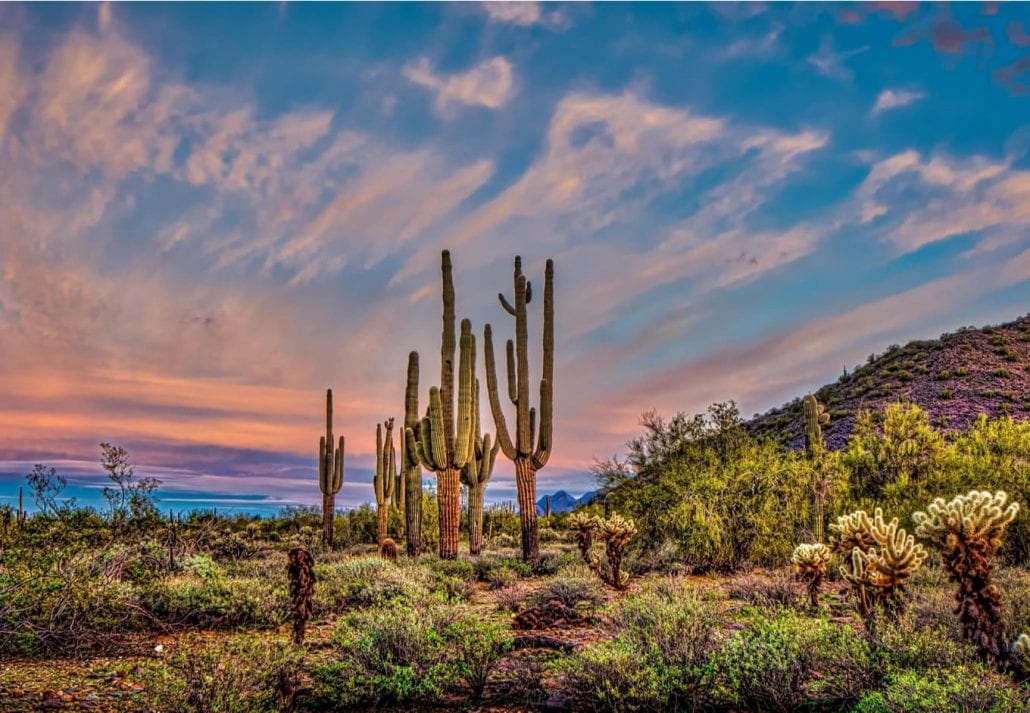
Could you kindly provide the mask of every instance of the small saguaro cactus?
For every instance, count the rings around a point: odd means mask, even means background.
[[[816,540],[821,543],[825,536],[825,508],[830,489],[830,481],[824,456],[825,450],[821,427],[829,423],[830,416],[813,395],[806,395],[802,401],[805,432],[806,451],[813,463],[812,490],[814,503],[813,514],[813,533]]]
[[[323,523],[322,544],[332,550],[334,534],[333,521],[335,509],[335,497],[342,485],[343,477],[345,438],[341,436],[334,450],[332,390],[327,388],[326,399],[326,435],[320,438],[319,451],[319,487],[322,494]]]
[[[26,518],[26,514],[23,505],[23,488],[19,486],[18,497],[18,506],[16,516],[16,522],[19,529],[23,528]]]
[[[491,435],[481,435],[479,403],[479,383],[477,378],[473,394],[474,442],[473,456],[461,470],[461,481],[468,489],[468,506],[469,546],[471,555],[477,555],[481,553],[483,538],[483,512],[485,488],[490,479],[500,443],[495,441],[491,445]]]
[[[502,294],[498,295],[501,305],[515,320],[515,340],[506,342],[508,396],[516,410],[515,438],[510,434],[500,400],[493,347],[491,326],[487,324],[484,329],[485,359],[488,392],[498,440],[506,457],[514,462],[521,526],[523,559],[534,567],[539,561],[539,543],[536,508],[536,473],[545,466],[551,454],[554,371],[554,329],[553,260],[546,260],[543,314],[543,354],[539,408],[539,431],[537,431],[537,412],[530,404],[527,306],[532,298],[531,284],[522,273],[521,257],[516,256],[514,266],[514,306]]]
[[[373,482],[377,508],[378,523],[377,542],[381,547],[388,534],[388,525],[390,509],[390,500],[394,495],[394,489],[396,485],[396,450],[393,444],[392,432],[395,419],[391,418],[381,424],[377,424],[376,433],[376,469]],[[384,424],[386,432],[385,443],[383,436],[383,428]]]
[[[419,460],[437,475],[437,495],[439,518],[439,554],[442,559],[455,559],[457,555],[460,526],[460,471],[473,456],[474,446],[473,400],[475,343],[470,320],[462,319],[459,343],[458,386],[456,404],[454,388],[455,334],[455,301],[450,254],[445,250],[442,254],[443,294],[443,328],[441,348],[441,386],[431,388],[429,407],[416,436],[414,429],[406,428],[406,447],[418,455]]]
[[[312,599],[314,590],[315,576],[313,571],[314,561],[308,550],[302,547],[294,547],[288,551],[288,559],[287,570],[291,603],[291,612],[293,620],[293,644],[298,645],[302,644],[305,635],[306,623],[312,612]]]
[[[572,514],[568,524],[569,530],[574,534],[581,557],[588,566],[595,566],[591,551],[599,521],[597,517],[581,511]]]
[[[949,501],[937,497],[924,511],[914,513],[913,518],[917,524],[916,535],[930,542],[941,551],[943,565],[952,580],[960,586],[956,596],[958,613],[965,638],[972,641],[984,655],[1004,666],[1011,654],[1004,636],[1004,627],[1001,618],[1001,592],[991,581],[992,558],[1001,546],[1001,538],[1007,525],[1016,517],[1019,507],[1017,503],[1006,504],[1008,497],[1005,492],[970,491]]]
[[[421,553],[422,525],[422,494],[421,465],[415,449],[408,447],[407,431],[411,431],[417,441],[420,428],[420,420],[418,414],[419,358],[417,351],[411,351],[408,360],[405,397],[404,429],[400,437],[400,465],[403,490],[403,502],[407,555],[416,559]]]
[[[794,568],[795,574],[805,583],[811,606],[815,609],[818,605],[818,596],[819,590],[826,576],[828,564],[832,558],[832,552],[826,545],[819,543],[813,544],[801,544],[796,547],[791,558]]]
[[[605,543],[607,561],[607,568],[599,570],[602,577],[608,584],[617,589],[624,589],[626,585],[621,567],[623,552],[626,545],[638,531],[634,521],[614,513],[611,517],[598,523],[598,534]]]

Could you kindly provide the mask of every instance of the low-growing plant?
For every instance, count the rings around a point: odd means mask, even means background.
[[[146,710],[156,713],[178,713],[189,710],[198,713],[247,713],[289,709],[298,688],[302,651],[291,648],[287,642],[259,636],[243,635],[209,641],[193,634],[182,639],[171,654],[144,668],[141,677],[145,687],[141,696]]]

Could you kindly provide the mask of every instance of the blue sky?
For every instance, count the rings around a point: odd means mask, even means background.
[[[556,447],[539,489],[585,491],[591,459],[620,452],[644,409],[699,411],[713,401],[735,399],[747,416],[814,388],[888,344],[1024,314],[1030,291],[1030,6],[1019,4],[260,4],[11,4],[0,5],[0,473],[0,497],[8,497],[33,462],[54,463],[82,489],[97,480],[98,441],[118,442],[132,452],[139,471],[160,475],[169,497],[208,492],[314,504],[314,457],[326,386],[337,393],[336,430],[348,436],[345,505],[369,500],[375,421],[401,414],[407,351],[422,352],[424,397],[438,370],[440,249],[453,250],[459,313],[506,335],[512,330],[493,295],[511,289],[511,259],[517,252],[540,283],[546,257],[557,262]],[[512,498],[511,464],[501,463],[487,498]]]

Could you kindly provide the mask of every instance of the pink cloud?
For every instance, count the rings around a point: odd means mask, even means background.
[[[967,31],[956,21],[949,19],[941,19],[934,23],[931,34],[931,40],[934,48],[939,51],[951,54],[963,53],[969,45],[976,43],[993,44],[992,36],[987,28],[978,28]]]
[[[1023,22],[1020,20],[1011,20],[1007,26],[1007,35],[1010,43],[1015,46],[1022,47],[1030,46],[1030,35],[1025,31]]]

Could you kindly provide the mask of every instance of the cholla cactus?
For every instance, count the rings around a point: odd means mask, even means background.
[[[303,643],[307,621],[312,612],[312,599],[314,591],[315,577],[313,570],[314,563],[313,558],[307,549],[303,547],[295,547],[288,551],[288,562],[287,569],[293,621],[293,643],[299,645]]]
[[[1011,648],[1011,658],[1014,669],[1018,677],[1022,680],[1030,679],[1030,634],[1022,633],[1013,644]]]
[[[384,559],[391,562],[396,562],[398,551],[397,542],[391,538],[387,537],[382,542],[380,545],[380,556]]]
[[[942,498],[935,499],[924,512],[917,512],[912,516],[917,524],[916,535],[933,543],[942,553],[942,562],[951,580],[960,585],[956,597],[964,637],[970,640],[986,655],[1003,665],[1010,655],[1001,618],[1001,595],[997,587],[991,583],[991,559],[1001,546],[1001,537],[1006,527],[1018,514],[1018,503],[1005,504],[1009,496],[1004,492],[972,491],[947,502]]]
[[[852,550],[857,549],[866,552],[876,544],[872,536],[873,522],[865,511],[860,510],[837,518],[837,523],[830,526],[830,546],[834,552],[844,560],[850,559]]]
[[[819,589],[826,576],[827,568],[832,557],[832,551],[825,545],[819,543],[815,544],[801,544],[796,547],[791,558],[795,573],[806,585],[811,605],[814,608],[818,606],[818,595]]]
[[[624,589],[626,585],[621,568],[622,554],[626,545],[638,531],[634,522],[614,513],[611,517],[598,523],[598,534],[605,543],[608,562],[607,569],[599,571],[602,577],[608,584],[617,589]]]
[[[583,561],[590,566],[595,565],[591,553],[595,533],[599,525],[599,521],[597,517],[581,511],[574,513],[570,516],[568,525],[569,529],[574,535]]]
[[[876,545],[865,551],[857,547],[852,550],[850,557],[841,568],[841,575],[858,589],[860,613],[868,617],[871,604],[881,604],[893,615],[897,616],[904,608],[905,583],[928,556],[925,549],[915,542],[915,538],[899,527],[897,517],[889,523],[884,522],[881,509],[876,509],[869,533]]]

